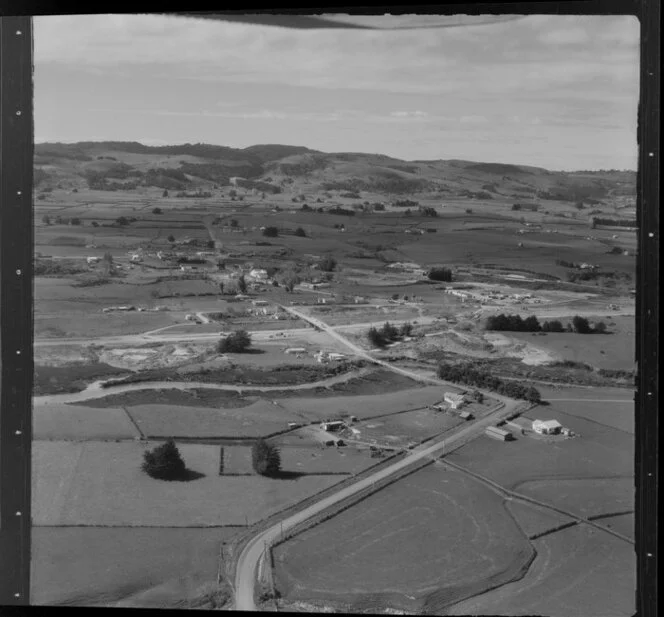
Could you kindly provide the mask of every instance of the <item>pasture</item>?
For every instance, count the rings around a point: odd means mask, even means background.
[[[216,438],[259,437],[287,429],[287,423],[301,421],[301,417],[280,404],[276,405],[267,400],[259,399],[245,406],[215,409],[207,407],[198,407],[153,404],[128,407],[127,411],[145,436],[152,437],[193,437]]]
[[[42,527],[36,526],[32,530],[31,583],[31,601],[38,605],[93,606],[112,606],[162,608],[207,607],[207,597],[215,591],[220,549],[220,544],[231,539],[239,530],[235,528],[128,528]]]
[[[99,408],[69,405],[60,403],[41,402],[37,399],[33,405],[33,434],[35,440],[106,440],[139,438],[140,434],[131,421],[123,408]]]
[[[381,612],[389,608],[411,611],[440,613],[446,605],[491,586],[509,581],[522,572],[534,553],[517,526],[504,509],[501,499],[478,483],[459,473],[431,465],[383,489],[347,510],[277,546],[274,550],[276,585],[287,603],[299,600],[332,607],[336,610],[358,612]]]
[[[422,408],[442,401],[445,391],[455,391],[455,388],[443,388],[436,386],[425,386],[417,388],[410,388],[391,392],[389,398],[375,394],[339,396],[330,396],[323,398],[314,398],[304,397],[279,399],[279,403],[285,408],[304,415],[311,420],[322,420],[354,415],[362,419],[367,419],[392,413]]]
[[[562,524],[575,520],[551,510],[546,509],[530,504],[515,500],[505,501],[505,506],[524,533],[529,538],[557,527]]]
[[[177,444],[181,454],[192,474],[190,481],[162,481],[151,478],[140,469],[145,449],[155,447],[155,442],[51,442],[35,441],[33,448],[33,521],[35,525],[58,526],[63,525],[182,527],[240,525],[252,524],[340,481],[340,476],[302,476],[291,479],[270,479],[260,476],[219,476],[219,446],[188,444]]]
[[[633,546],[617,538],[584,525],[576,525],[533,541],[537,555],[528,571],[522,579],[461,602],[448,609],[445,614],[450,615],[490,614],[495,615],[546,615],[552,617],[627,617],[635,613],[636,575],[636,556]]]

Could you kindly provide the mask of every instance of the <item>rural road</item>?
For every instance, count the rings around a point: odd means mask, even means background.
[[[164,330],[169,327],[138,334],[120,335],[90,338],[84,337],[35,339],[34,347],[49,347],[65,345],[117,345],[136,346],[149,343],[206,342],[219,340],[219,334],[223,329],[223,324],[219,324],[219,331],[199,333],[195,332],[172,334],[163,334]],[[254,341],[264,341],[272,339],[279,333],[284,333],[279,338],[285,339],[293,336],[311,334],[311,327],[300,328],[248,331]],[[333,329],[348,330],[382,325],[385,320],[380,321],[336,326]],[[436,322],[437,318],[425,317],[416,320],[421,326]],[[389,320],[394,325],[413,321],[411,320]],[[312,318],[306,318],[310,323]],[[192,331],[197,325],[192,325]],[[178,327],[184,324],[177,324]]]
[[[433,457],[453,446],[458,442],[480,433],[487,427],[513,412],[518,403],[511,400],[511,405],[499,406],[484,418],[465,425],[453,435],[433,445],[424,445],[413,449],[407,457],[356,483],[346,487],[265,530],[250,541],[239,556],[235,580],[235,610],[257,610],[254,600],[254,590],[258,565],[269,545],[273,543],[285,532],[302,522],[322,512],[331,506],[365,489],[369,488],[376,482],[386,478],[423,459]]]
[[[254,591],[257,568],[268,546],[278,539],[282,533],[337,503],[371,486],[377,481],[387,478],[418,461],[435,456],[462,440],[477,435],[489,426],[513,413],[518,405],[522,403],[503,397],[497,397],[493,392],[491,396],[501,399],[501,403],[488,415],[465,425],[449,437],[432,445],[422,445],[412,449],[407,457],[356,483],[346,487],[280,522],[259,534],[250,541],[239,556],[236,572],[235,587],[235,610],[255,610]],[[376,359],[363,349],[349,341],[324,322],[290,307],[281,307],[289,312],[305,320],[324,331],[365,359],[416,380],[443,385],[441,380],[394,366],[387,362]]]

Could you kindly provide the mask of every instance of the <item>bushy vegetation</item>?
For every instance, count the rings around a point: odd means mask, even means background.
[[[326,272],[332,272],[336,269],[337,263],[336,259],[331,256],[325,256],[319,263],[319,267],[321,271]]]
[[[512,381],[505,381],[492,375],[488,371],[479,369],[468,363],[455,365],[441,362],[436,373],[440,379],[486,389],[511,398],[525,400],[534,403],[538,403],[542,400],[540,393],[535,387]]]
[[[268,226],[262,231],[262,235],[266,237],[276,237],[279,235],[279,231],[277,227],[273,226]]]
[[[409,323],[405,323],[399,328],[387,322],[379,329],[372,327],[367,331],[367,337],[370,343],[376,347],[384,347],[390,343],[401,339],[406,336],[410,336],[412,332],[413,326]]]
[[[339,206],[335,206],[330,208],[325,212],[332,214],[346,216],[355,216],[355,210],[350,209],[346,209]]]
[[[450,268],[442,267],[436,267],[430,269],[427,275],[430,280],[446,282],[452,282],[452,271]]]
[[[489,316],[486,321],[485,329],[492,331],[537,332],[574,332],[582,334],[593,333],[606,333],[606,324],[599,322],[592,327],[587,319],[578,315],[573,318],[571,323],[564,327],[562,323],[558,320],[546,321],[540,324],[538,318],[532,315],[524,319],[519,315],[509,315],[501,314],[499,315]]]
[[[178,480],[183,479],[186,473],[186,466],[174,441],[170,438],[168,441],[156,447],[151,451],[145,451],[142,466],[143,471],[153,478],[164,480]]]
[[[246,330],[238,330],[221,339],[217,344],[217,353],[242,353],[247,351],[251,345],[251,337]]]
[[[405,199],[403,200],[396,200],[393,204],[394,207],[407,208],[419,208],[420,206],[419,202],[413,200]]]
[[[34,260],[33,271],[34,276],[45,276],[52,275],[60,276],[78,274],[86,271],[85,269],[73,264],[68,264],[62,261],[42,258]]]
[[[277,447],[263,439],[259,439],[252,445],[252,465],[255,472],[261,475],[269,477],[277,476],[281,470],[281,460],[280,453]]]
[[[599,217],[592,217],[590,223],[593,228],[598,225],[614,227],[624,227],[637,228],[637,221],[628,219],[615,219]]]
[[[295,231],[294,234],[295,236],[302,237],[306,237],[306,233],[304,229],[302,227],[298,227]]]

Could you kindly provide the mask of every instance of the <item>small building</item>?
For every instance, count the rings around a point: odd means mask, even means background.
[[[256,280],[265,281],[268,279],[268,275],[267,270],[263,269],[257,269],[255,268],[249,271],[249,277],[250,277]]]
[[[444,402],[450,405],[450,409],[457,409],[467,402],[464,395],[450,392],[446,392],[444,395]]]
[[[88,265],[91,265],[99,262],[101,258],[97,257],[89,256],[86,260]]]
[[[301,423],[295,422],[288,422],[288,428],[293,429],[297,428],[301,426]]]
[[[292,348],[289,348],[285,350],[286,355],[287,354],[302,354],[306,353],[306,349],[303,347],[296,347]]]
[[[489,437],[503,441],[508,441],[513,440],[513,436],[511,432],[500,428],[495,426],[489,426],[485,431],[485,435],[489,436]]]
[[[532,425],[533,431],[539,434],[548,435],[559,434],[563,427],[558,421],[554,420],[543,421],[541,420],[534,420]]]
[[[335,432],[340,430],[346,426],[345,421],[327,421],[320,424],[320,428],[328,432]]]
[[[461,413],[460,411],[459,417],[464,420],[469,420],[473,419],[473,416],[470,412],[466,411],[462,411]]]
[[[197,317],[193,314],[188,314],[185,316],[185,320],[190,321],[194,321],[196,318]]]
[[[332,352],[328,354],[328,357],[330,361],[335,361],[342,360],[346,358],[346,354]]]
[[[252,303],[253,306],[261,307],[262,306],[267,306],[268,304],[269,303],[265,300],[253,300]]]

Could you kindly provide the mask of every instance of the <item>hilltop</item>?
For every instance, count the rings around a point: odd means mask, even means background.
[[[136,142],[79,142],[70,144],[56,143],[37,144],[35,150],[35,187],[40,190],[92,188],[106,190],[131,190],[150,186],[168,190],[205,191],[229,186],[232,178],[243,178],[247,187],[269,192],[344,193],[359,197],[362,192],[385,197],[418,196],[436,199],[454,198],[493,199],[522,201],[539,200],[597,203],[608,197],[631,196],[635,194],[636,172],[615,170],[564,172],[523,165],[455,160],[406,161],[384,155],[364,153],[327,153],[303,147],[274,144],[264,144],[241,148],[204,144],[149,146]]]

